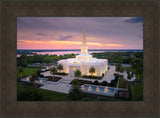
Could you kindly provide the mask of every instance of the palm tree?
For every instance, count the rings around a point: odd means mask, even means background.
[[[79,81],[79,77],[81,76],[81,73],[79,69],[77,69],[74,74],[75,74],[75,78],[76,76]]]
[[[141,73],[142,75],[143,70],[139,67],[140,68],[135,69],[135,74],[137,75],[138,79],[139,80]]]
[[[89,70],[89,71],[92,75],[92,79],[93,77],[94,72],[95,74],[95,68],[93,67],[92,66]]]
[[[63,70],[63,66],[60,64],[59,64],[57,69],[61,71],[60,72]]]
[[[19,72],[22,79],[22,73],[24,72],[22,68],[21,69],[20,67]]]
[[[32,83],[35,82],[36,79],[38,82],[38,78],[36,74],[33,74],[30,78],[30,80]]]
[[[50,73],[54,75],[57,71],[57,70],[54,66],[52,69],[51,67]],[[54,76],[53,77],[54,79]]]

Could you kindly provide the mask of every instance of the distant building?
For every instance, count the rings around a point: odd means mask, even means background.
[[[102,76],[103,72],[105,75],[105,73],[108,69],[108,60],[106,59],[102,59],[92,58],[92,55],[88,54],[88,47],[86,42],[85,29],[84,27],[83,32],[83,36],[81,48],[81,52],[80,54],[75,57],[77,58],[71,58],[58,61],[58,65],[59,64],[63,65],[63,72],[68,73],[70,77],[71,76],[74,76],[75,71],[78,69],[80,70],[82,75],[91,75],[91,73],[89,71],[90,68],[93,67],[95,68],[95,73],[92,75],[97,76]]]

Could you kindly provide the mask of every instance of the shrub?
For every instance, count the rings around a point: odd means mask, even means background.
[[[90,76],[85,75],[81,76],[84,78],[95,79],[102,79],[103,76],[99,77],[97,76],[93,76],[93,78],[90,74]]]
[[[99,83],[96,79],[96,82],[95,80],[93,84],[95,85],[99,85]]]
[[[104,81],[99,85],[106,86],[109,84],[105,81]]]

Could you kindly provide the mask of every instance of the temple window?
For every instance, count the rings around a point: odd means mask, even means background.
[[[73,71],[77,70],[76,69],[76,67],[73,67]]]

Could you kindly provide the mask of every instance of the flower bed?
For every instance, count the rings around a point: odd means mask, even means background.
[[[54,76],[55,77],[51,76],[47,76],[46,78],[49,79],[46,81],[51,81],[56,82],[60,80],[61,78],[62,80],[62,77],[58,77]]]

